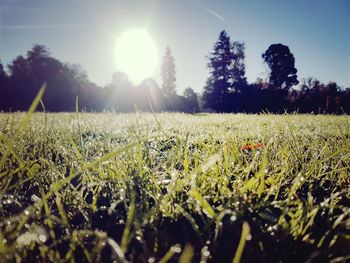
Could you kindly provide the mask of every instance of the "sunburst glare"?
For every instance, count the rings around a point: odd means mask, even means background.
[[[150,77],[155,70],[159,63],[158,60],[158,50],[156,45],[154,41],[147,31],[143,29],[133,29],[123,32],[117,39],[115,50],[115,57],[118,69],[119,70],[125,72],[129,77],[132,82],[137,83],[141,81],[146,78]]]

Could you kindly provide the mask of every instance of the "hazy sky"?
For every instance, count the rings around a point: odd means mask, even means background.
[[[248,80],[252,82],[258,77],[265,78],[268,71],[262,60],[261,55],[273,42],[288,45],[295,57],[299,80],[305,77],[315,77],[324,82],[333,81],[344,87],[350,87],[350,0],[233,0],[222,1],[218,0],[157,0],[141,1],[127,0],[123,1],[61,0],[54,1],[44,0],[0,0],[0,58],[3,64],[8,64],[18,55],[26,53],[35,43],[44,44],[51,50],[53,56],[64,62],[81,64],[92,81],[103,86],[111,81],[112,74],[116,69],[114,53],[116,37],[126,30],[136,28],[146,28],[156,43],[162,58],[166,45],[169,45],[176,60],[177,72],[177,84],[179,92],[189,86],[201,92],[208,75],[207,56],[215,43],[221,30],[225,29],[233,41],[244,41],[246,45],[246,69]],[[152,77],[160,81],[159,69]]]

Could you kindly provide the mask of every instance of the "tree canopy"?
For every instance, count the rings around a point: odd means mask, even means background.
[[[285,89],[287,90],[293,86],[298,84],[299,82],[297,79],[297,70],[295,67],[295,60],[293,55],[290,51],[288,46],[283,45],[279,43],[280,44],[274,44],[270,45],[268,49],[262,55],[262,57],[270,69],[269,82],[271,86],[277,89]]]
[[[204,106],[220,112],[231,111],[236,107],[235,102],[236,94],[242,91],[246,85],[245,68],[244,60],[245,56],[244,51],[244,43],[238,42],[231,42],[227,32],[222,30],[217,41],[214,45],[212,54],[210,52],[208,67],[211,72],[204,90],[203,98],[205,103]]]

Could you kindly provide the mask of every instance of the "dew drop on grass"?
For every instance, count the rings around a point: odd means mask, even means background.
[[[230,218],[231,221],[233,222],[237,220],[237,219],[236,215],[232,215]]]
[[[206,251],[203,252],[203,256],[205,257],[209,257],[210,253],[207,249]]]
[[[40,201],[41,199],[37,196],[34,194],[31,196],[31,200],[34,202]]]
[[[27,209],[26,211],[25,209],[24,214],[28,216],[29,215],[29,211]]]
[[[39,237],[38,237],[41,242],[45,243],[47,239],[46,235],[40,234]]]
[[[181,247],[177,245],[175,247],[174,245],[171,249],[171,251],[173,251],[175,253],[181,253]]]
[[[210,256],[210,253],[208,249],[208,246],[204,246],[201,251],[202,256],[206,258]]]
[[[246,238],[247,241],[250,241],[252,239],[252,235],[250,233]]]
[[[7,243],[7,239],[4,238],[2,241],[4,245],[5,244]]]

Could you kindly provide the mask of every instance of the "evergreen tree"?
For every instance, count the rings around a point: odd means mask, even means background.
[[[164,55],[161,69],[162,81],[162,89],[164,93],[166,96],[175,95],[176,93],[176,70],[174,61],[174,57],[172,55],[169,46],[166,49],[165,55]]]
[[[207,81],[204,92],[203,96],[204,102],[204,107],[213,109],[220,112],[227,111],[229,107],[228,95],[231,87],[234,82],[233,73],[233,61],[235,57],[233,53],[231,44],[230,39],[226,32],[222,31],[220,34],[218,39],[214,46],[214,51],[210,54],[209,59],[208,67],[210,70],[210,76]]]
[[[243,42],[238,42],[236,41],[232,43],[231,47],[233,55],[232,75],[233,81],[233,86],[235,90],[238,90],[242,88],[247,85],[247,83],[245,75],[245,62],[244,64],[245,56],[245,46]]]

